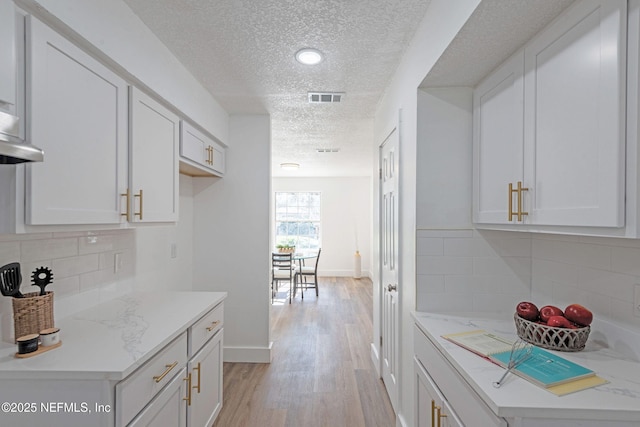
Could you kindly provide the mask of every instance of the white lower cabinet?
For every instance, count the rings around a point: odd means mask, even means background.
[[[222,379],[222,346],[223,330],[219,330],[211,340],[190,360],[188,371],[190,375],[191,391],[187,398],[187,417],[189,427],[211,427],[222,407],[223,388]]]
[[[184,402],[184,397],[187,393],[186,389],[187,385],[184,380],[186,373],[186,369],[182,368],[170,382],[153,400],[128,426],[131,427],[146,427],[150,426],[157,427],[186,427],[187,423],[186,410]]]
[[[414,357],[415,386],[416,400],[417,404],[416,411],[416,422],[418,427],[462,427],[464,426],[455,413],[449,404],[439,391],[426,371],[417,358]]]
[[[414,352],[415,390],[417,403],[416,414],[417,425],[421,427],[467,426],[504,427],[508,425],[505,419],[497,416],[445,359],[418,327],[414,325]]]

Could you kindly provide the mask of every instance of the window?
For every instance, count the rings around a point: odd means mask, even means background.
[[[275,245],[281,245],[286,244],[295,246],[297,251],[302,251],[320,248],[320,217],[321,195],[319,192],[275,192]]]

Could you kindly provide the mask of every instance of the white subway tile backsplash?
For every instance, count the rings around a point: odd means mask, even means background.
[[[452,238],[444,240],[444,256],[454,256],[469,257],[474,256],[474,239],[470,238]]]
[[[78,238],[59,238],[57,239],[33,240],[22,241],[21,246],[21,250],[20,257],[21,261],[29,261],[48,260],[56,258],[63,258],[77,256],[78,254]]]
[[[532,263],[532,275],[534,282],[543,278],[549,278],[562,283],[566,283],[572,285],[576,285],[578,280],[578,267],[574,265],[559,262],[551,261],[544,259],[533,258]]]
[[[428,255],[443,255],[444,251],[444,243],[442,238],[421,238],[423,237],[417,239],[417,256]]]
[[[438,274],[465,275],[472,274],[473,270],[473,258],[469,257],[459,257],[443,256],[439,257],[435,256],[418,256],[417,274]]]
[[[431,292],[437,292],[441,293],[445,291],[445,284],[443,275],[417,275],[417,285],[418,289],[425,289]]]
[[[474,234],[474,230],[470,229],[459,229],[455,230],[449,229],[432,229],[428,230],[420,229],[422,230],[417,230],[416,234],[417,238],[471,238]]]
[[[633,285],[638,282],[638,277],[630,275],[621,274],[608,271],[589,268],[580,268],[578,272],[578,282],[582,290],[591,293],[608,296],[617,299],[625,301],[632,301],[634,297]]]
[[[56,273],[57,277],[61,278],[80,275],[89,272],[98,270],[99,264],[99,254],[90,254],[70,258],[54,259],[52,262],[52,268]]]
[[[611,266],[611,270],[619,273],[640,276],[640,249],[634,248],[628,248],[614,247],[612,249]]]

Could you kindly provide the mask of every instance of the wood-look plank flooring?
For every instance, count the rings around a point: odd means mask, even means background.
[[[299,292],[291,303],[280,297],[272,307],[271,314],[273,349],[272,364],[224,363],[224,399],[223,406],[214,427],[395,427],[395,416],[382,382],[377,376],[369,354],[372,331],[372,284],[369,279],[335,278],[319,278],[319,297],[310,288],[302,300]]]

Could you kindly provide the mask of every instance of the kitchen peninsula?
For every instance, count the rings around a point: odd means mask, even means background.
[[[61,329],[61,347],[29,358],[15,359],[16,346],[4,342],[0,348],[0,393],[4,402],[2,418],[14,426],[46,425],[51,426],[88,425],[103,426],[145,425],[155,417],[166,418],[171,426],[211,426],[222,405],[222,370],[223,302],[226,292],[133,292],[110,300],[58,320],[55,325]]]
[[[623,344],[630,338],[604,322],[595,322],[585,349],[576,353],[554,352],[563,357],[593,370],[610,383],[590,389],[562,396],[557,396],[515,375],[509,375],[500,389],[491,385],[504,373],[504,369],[465,349],[443,338],[442,335],[481,329],[509,339],[517,339],[512,316],[486,313],[451,315],[424,313],[414,313],[415,364],[418,399],[418,411],[424,411],[427,421],[432,404],[438,414],[449,418],[450,425],[459,425],[555,427],[579,426],[592,427],[629,427],[640,425],[640,364],[634,349]],[[444,408],[451,411],[445,415]]]

